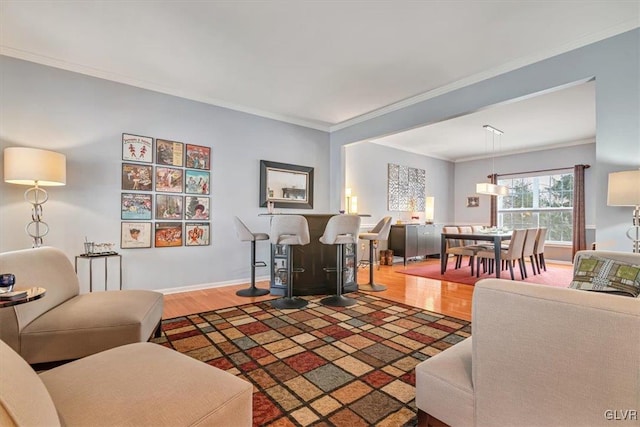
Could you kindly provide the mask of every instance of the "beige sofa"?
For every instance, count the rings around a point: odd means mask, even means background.
[[[79,294],[79,283],[71,262],[62,251],[49,247],[0,253],[0,273],[13,273],[16,277],[15,290],[37,287],[46,288],[46,294],[42,299],[28,303],[0,309],[0,338],[31,364],[79,358],[124,344],[147,341],[159,325],[163,309],[163,295],[157,292],[142,290],[125,290]]]
[[[155,426],[179,427],[184,426],[226,426],[233,427],[252,426],[252,385],[243,379],[159,345],[150,343],[136,343],[115,348],[36,374],[26,362],[6,344],[0,341],[0,426],[18,426]]]
[[[472,337],[419,364],[416,368],[416,404],[419,410],[420,425],[481,426],[581,426],[616,425],[637,425],[640,417],[640,299],[616,295],[524,283],[510,280],[486,279],[476,283],[473,300]],[[600,251],[585,251],[577,253],[576,260],[587,253],[640,265],[640,254]]]

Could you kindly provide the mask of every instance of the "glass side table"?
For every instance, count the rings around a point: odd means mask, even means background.
[[[83,254],[75,256],[75,264],[74,268],[77,275],[78,269],[78,260],[89,260],[89,291],[93,292],[93,260],[100,259],[104,260],[104,290],[107,291],[108,282],[109,258],[117,257],[118,263],[118,267],[119,289],[122,290],[122,257],[119,253],[111,252],[109,253],[87,254]]]
[[[46,292],[46,288],[34,287],[26,290],[26,296],[20,298],[7,300],[0,300],[0,308],[8,307],[26,303],[37,300],[45,296]]]

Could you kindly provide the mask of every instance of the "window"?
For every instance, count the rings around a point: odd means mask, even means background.
[[[521,177],[507,177],[498,180],[498,184],[507,186],[510,194],[498,198],[498,226],[513,229],[547,227],[547,241],[566,243],[572,243],[573,211],[573,196],[574,178],[572,172],[560,173],[555,174]]]

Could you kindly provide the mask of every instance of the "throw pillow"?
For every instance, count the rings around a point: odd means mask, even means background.
[[[570,285],[570,288],[593,291],[598,291],[617,294],[634,297],[640,296],[640,266],[595,256],[583,256],[579,261],[575,271],[573,280]]]

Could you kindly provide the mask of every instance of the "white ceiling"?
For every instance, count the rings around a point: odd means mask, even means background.
[[[494,1],[484,0],[436,1],[384,0],[302,1],[298,0],[232,1],[174,1],[130,0],[124,1],[0,0],[0,54],[10,56],[204,102],[324,130],[336,130],[358,121],[444,92],[640,26],[640,0],[573,1]],[[481,125],[488,123],[506,131],[501,143],[517,150],[595,137],[594,100],[585,102],[594,86],[575,87],[546,97],[511,104],[428,127],[413,137],[406,133],[385,141],[421,153],[420,143],[426,141],[428,154],[449,159],[462,159],[481,155],[485,145]]]

